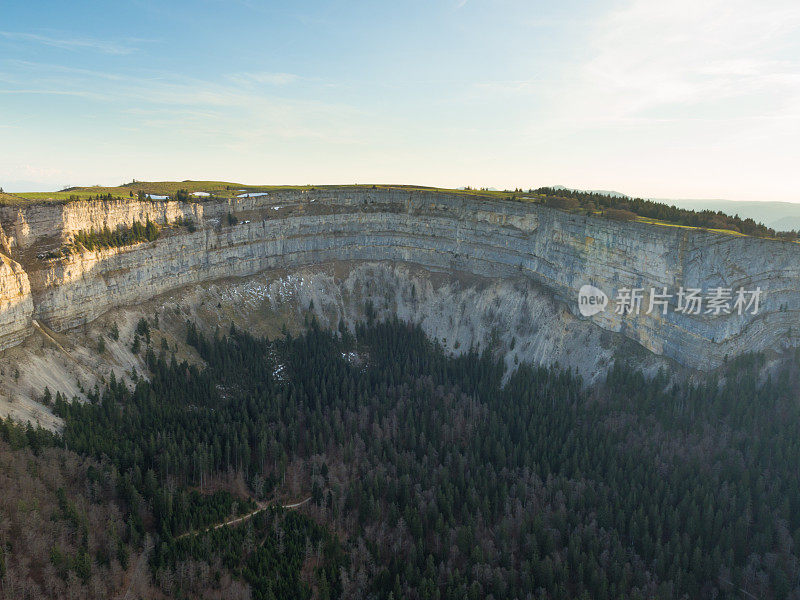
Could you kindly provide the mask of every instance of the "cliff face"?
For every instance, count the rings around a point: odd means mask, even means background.
[[[350,263],[384,261],[421,266],[429,272],[474,274],[488,279],[519,279],[528,280],[577,318],[578,289],[592,283],[612,298],[612,306],[584,321],[587,332],[599,328],[620,333],[654,352],[700,369],[714,368],[729,354],[800,344],[800,245],[690,229],[619,222],[565,213],[538,205],[432,192],[343,188],[323,191],[284,191],[253,198],[184,203],[175,202],[101,201],[0,208],[0,220],[9,249],[25,267],[4,256],[0,268],[0,348],[11,346],[27,336],[34,318],[58,332],[87,323],[113,307],[141,302],[186,285],[230,277],[242,277],[273,269],[291,269],[337,261]],[[674,294],[680,287],[710,289],[718,287],[763,291],[758,315],[691,315],[675,312],[675,297],[667,314],[646,314],[647,294],[640,315],[621,315],[614,312],[613,299],[622,288],[666,288]],[[35,259],[39,249],[68,239],[76,231],[149,219],[161,223],[174,222],[177,217],[193,219],[197,228],[191,233],[185,228],[170,228],[155,242],[49,260]],[[529,311],[531,321],[542,317],[536,310],[520,305],[508,310]],[[236,214],[240,224],[228,225],[227,214]]]
[[[129,225],[136,220],[144,222],[148,219],[158,223],[175,220],[179,217],[202,219],[203,206],[199,204],[167,201],[140,201],[132,199],[129,200],[113,200],[79,201],[60,203],[43,203],[24,206],[0,206],[0,222],[3,226],[10,245],[25,248],[48,242],[60,243],[68,240],[72,234],[82,230],[96,229],[108,225],[112,230],[119,225]]]
[[[0,252],[0,348],[12,346],[21,342],[29,332],[33,311],[33,304],[29,279],[20,265]]]

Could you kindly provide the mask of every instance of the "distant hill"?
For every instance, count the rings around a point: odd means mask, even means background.
[[[600,194],[612,197],[621,198],[627,198],[628,196],[622,193],[616,191],[600,190],[584,190],[575,188],[571,188],[561,185],[550,186],[552,189],[559,190],[564,190],[580,192],[593,193]]]
[[[800,203],[768,201],[741,201],[690,199],[654,199],[654,200],[682,208],[697,210],[706,210],[721,211],[730,215],[738,215],[743,218],[750,218],[778,231],[792,231],[800,229]]]
[[[770,226],[777,231],[800,231],[800,217],[796,216],[789,216],[778,219]]]
[[[709,210],[716,212],[720,211],[731,216],[738,216],[744,219],[749,218],[777,231],[795,231],[800,230],[800,203],[769,201],[736,201],[720,199],[689,199],[645,198],[653,201],[680,208],[698,211]],[[631,196],[616,191],[594,190],[584,190],[558,185],[551,188],[557,189],[601,194],[617,198],[627,198]]]

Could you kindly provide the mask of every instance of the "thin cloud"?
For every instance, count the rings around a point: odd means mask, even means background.
[[[245,146],[271,139],[310,139],[351,144],[374,128],[365,126],[362,122],[364,115],[350,105],[323,101],[280,98],[267,89],[230,78],[224,83],[159,71],[147,71],[124,75],[47,64],[4,61],[13,72],[0,72],[0,82],[6,81],[0,89],[0,98],[4,95],[80,96],[105,104],[124,115],[123,121],[130,129],[143,130],[168,128],[181,137],[211,141],[224,139],[226,144]],[[289,74],[261,73],[253,74],[247,81],[290,81],[300,77]],[[36,87],[30,85],[28,74],[36,68]],[[107,83],[113,77],[113,86]]]
[[[544,109],[519,127],[531,139],[547,142],[570,158],[572,173],[579,164],[584,187],[617,186],[613,181],[628,180],[630,193],[662,197],[717,196],[758,199],[767,194],[787,200],[797,187],[796,164],[800,98],[800,56],[797,52],[796,32],[800,29],[800,4],[795,0],[625,0],[594,20],[560,72],[559,80],[537,90]],[[519,95],[530,92],[528,86],[518,86]]]
[[[278,72],[246,72],[228,75],[231,82],[242,84],[263,84],[275,86],[284,86],[296,82],[301,79],[298,75],[290,73]]]
[[[545,78],[531,78],[522,80],[499,80],[478,82],[470,85],[471,89],[481,94],[497,97],[507,97],[530,96],[541,93],[544,85],[551,85],[554,80]]]
[[[55,176],[62,176],[65,174],[62,169],[47,167],[41,165],[25,164],[13,164],[0,171],[0,175],[3,179],[18,178],[36,178],[43,179],[51,178]]]
[[[39,89],[33,88],[27,89],[23,88],[21,89],[12,89],[0,90],[0,95],[43,95],[66,96],[71,96],[97,100],[104,100],[109,98],[109,96],[86,91],[72,90],[46,89]]]
[[[677,0],[667,3],[656,0],[633,0],[598,23],[592,56],[579,71],[580,85],[573,96],[583,100],[578,102],[582,112],[611,120],[646,115],[658,116],[660,112],[680,107],[689,108],[701,105],[723,105],[733,115],[761,116],[774,109],[775,97],[792,104],[800,98],[799,61],[785,58],[785,44],[800,25],[800,8],[794,1],[710,0],[700,3],[693,0]]]
[[[45,35],[23,32],[0,31],[0,37],[15,41],[34,43],[72,51],[79,50],[91,50],[113,55],[123,55],[135,52],[135,48],[110,41],[86,38],[68,37],[54,37]]]
[[[30,81],[30,72],[37,71],[37,77],[51,75],[55,73],[59,73],[72,76],[98,78],[114,81],[121,81],[126,79],[126,76],[116,72],[106,72],[89,69],[79,68],[56,64],[38,62],[16,59],[5,59],[0,62],[8,68],[12,68],[25,75],[25,80]]]

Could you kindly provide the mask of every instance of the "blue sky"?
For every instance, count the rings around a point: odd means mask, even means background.
[[[800,200],[800,4],[794,0],[644,0],[594,1],[437,0],[393,2],[162,2],[0,2],[0,186],[16,191],[163,179],[221,179],[255,183],[411,183],[446,186],[529,187],[558,184],[659,197],[721,197],[746,200]]]

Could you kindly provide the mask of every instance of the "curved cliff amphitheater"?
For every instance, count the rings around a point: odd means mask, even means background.
[[[105,368],[131,369],[136,363],[121,350],[96,363],[78,336],[101,336],[111,322],[123,329],[146,311],[176,322],[201,317],[211,326],[238,322],[267,332],[281,320],[305,318],[311,310],[324,325],[348,324],[368,311],[416,322],[451,351],[490,345],[506,354],[507,361],[533,361],[574,366],[590,379],[600,373],[617,352],[632,352],[654,365],[664,359],[705,371],[742,352],[786,348],[800,341],[800,244],[695,229],[619,221],[557,210],[535,202],[425,189],[352,187],[284,189],[228,198],[196,196],[184,201],[146,198],[40,201],[0,205],[0,344],[6,365],[0,397],[24,394],[53,378],[77,391]],[[578,311],[578,291],[591,284],[613,298],[626,289],[728,288],[762,289],[758,314],[692,314],[658,310],[620,315],[612,307],[586,318]],[[113,231],[149,221],[159,227],[158,238],[86,249],[87,232]]]

